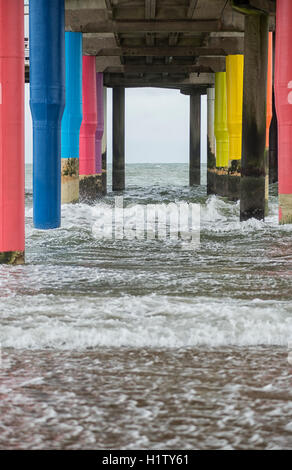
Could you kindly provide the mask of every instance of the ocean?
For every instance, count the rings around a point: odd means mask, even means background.
[[[192,250],[180,237],[121,239],[101,236],[100,222],[111,217],[116,195],[111,192],[109,175],[109,193],[92,206],[80,204],[63,206],[61,229],[46,232],[35,230],[32,223],[32,167],[26,165],[26,265],[16,267],[0,266],[0,449],[292,449],[292,226],[278,226],[277,186],[271,185],[269,215],[264,222],[253,220],[239,223],[239,204],[214,196],[207,197],[205,174],[200,187],[188,187],[188,164],[133,164],[126,167],[127,183],[123,204],[128,207],[174,211],[177,204],[190,203],[200,207],[200,244]]]

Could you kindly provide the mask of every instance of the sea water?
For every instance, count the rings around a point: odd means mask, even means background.
[[[188,166],[183,164],[127,165],[127,187],[123,201],[124,207],[153,206],[157,209],[175,207],[174,203],[192,203],[200,206],[200,245],[195,249],[186,249],[180,237],[126,239],[102,238],[96,225],[114,209],[116,196],[110,189],[107,196],[92,206],[83,204],[67,205],[62,208],[62,228],[52,231],[39,231],[33,228],[31,166],[26,166],[26,265],[16,267],[0,266],[0,448],[49,449],[248,449],[267,449],[292,448],[292,406],[291,402],[292,342],[292,226],[278,226],[277,188],[271,185],[269,214],[264,222],[253,220],[239,223],[239,204],[215,196],[207,197],[204,177],[200,187],[188,188]]]

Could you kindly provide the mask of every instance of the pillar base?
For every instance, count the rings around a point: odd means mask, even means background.
[[[190,170],[190,183],[189,181],[190,186],[199,185],[200,185],[201,181],[201,173],[200,169],[194,169]]]
[[[240,220],[243,221],[249,220],[250,218],[254,218],[260,220],[264,220],[265,214],[265,194],[266,176],[260,176],[256,177],[252,176],[243,176],[241,179],[241,185],[240,192],[241,190],[240,209]]]
[[[279,197],[279,207],[280,223],[281,225],[288,224],[292,224],[292,194],[280,194]]]
[[[241,175],[240,171],[230,172],[230,170],[229,169],[228,182],[228,196],[229,200],[234,201],[238,201],[240,198],[240,187]]]
[[[62,204],[71,203],[77,203],[79,200],[79,158],[69,158],[67,159],[63,158],[61,162],[61,198]]]
[[[272,184],[277,183],[278,181],[278,159],[277,150],[271,150],[270,148],[270,155],[269,174],[269,183]]]
[[[265,155],[265,216],[268,216],[269,208],[269,150],[266,150]]]
[[[207,164],[208,168],[212,169],[216,168],[216,157],[214,153],[212,152],[211,147],[210,141],[208,137],[207,142]]]
[[[0,252],[0,264],[17,265],[21,265],[25,263],[25,255],[24,251],[12,251],[8,252]]]
[[[125,189],[125,172],[126,171],[122,170],[115,169],[113,173],[113,177],[112,186],[113,191],[124,191]]]
[[[214,168],[208,168],[207,171],[207,195],[211,195],[216,194],[215,179],[216,174]]]
[[[207,194],[209,195],[214,194],[223,197],[225,197],[232,201],[237,201],[240,197],[240,173],[230,173],[227,168],[218,168],[214,169],[208,169],[208,177]]]
[[[95,202],[100,196],[102,191],[102,174],[97,174],[95,175],[83,175],[79,177],[79,186],[80,200],[81,202],[90,204]]]
[[[107,154],[105,151],[102,155],[102,194],[105,195],[107,194]]]

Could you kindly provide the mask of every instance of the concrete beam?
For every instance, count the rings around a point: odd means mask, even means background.
[[[139,57],[153,56],[154,57],[178,57],[219,56],[224,56],[228,55],[234,52],[227,51],[223,48],[197,47],[185,47],[181,46],[173,47],[162,47],[156,46],[154,47],[125,47],[117,48],[119,47],[111,48],[109,47],[97,50],[95,55],[100,56],[116,56]]]
[[[97,52],[103,49],[110,48],[116,48],[116,41],[113,33],[109,33],[99,34],[89,33],[87,34],[83,34],[83,54],[93,55],[97,55]]]
[[[96,57],[96,71],[99,72],[103,72],[109,67],[123,67],[123,65],[121,65],[120,58],[116,57]]]
[[[225,62],[224,58],[215,60],[212,58],[200,58],[197,65],[191,65],[183,63],[179,64],[163,64],[165,65],[155,64],[143,65],[129,64],[118,66],[108,66],[104,71],[113,74],[119,74],[123,73],[125,74],[164,73],[174,73],[182,74],[199,73],[205,73],[220,72],[225,71]]]
[[[187,20],[173,21],[159,21],[155,20],[143,21],[99,21],[92,21],[95,17],[99,18],[95,11],[92,11],[90,16],[86,16],[84,19],[80,11],[75,16],[67,14],[66,17],[66,30],[87,33],[115,33],[119,34],[128,33],[171,33],[176,32],[187,33],[210,32],[223,31],[240,32],[244,31],[244,27],[243,23],[237,24],[231,21],[225,22],[221,20],[214,19],[206,20],[195,20],[191,21]]]
[[[157,65],[128,65],[117,67],[108,67],[105,69],[105,73],[116,74],[145,74],[149,73],[152,74],[162,74],[166,73],[168,74],[173,73],[184,74],[186,75],[190,73],[211,73],[214,71],[209,67],[204,66],[174,65],[171,64],[167,65]]]
[[[207,93],[207,86],[191,86],[187,87],[184,87],[180,89],[180,93],[184,95],[190,96],[197,93],[200,93],[200,95],[206,95]]]
[[[224,50],[228,55],[243,54],[244,52],[244,34],[240,33],[229,33],[234,36],[226,36],[226,32],[224,36],[218,34],[218,36],[213,36],[211,32],[211,36],[208,38],[206,47],[212,49],[220,48]]]
[[[244,0],[246,1],[238,0],[232,0],[232,5],[235,11],[237,11],[244,14],[257,13],[275,14],[276,12],[276,1],[272,0]]]
[[[198,0],[190,0],[190,4],[188,10],[187,17],[191,19],[192,19],[196,8],[198,3]]]
[[[171,34],[169,37],[169,46],[161,46],[157,43],[155,46],[154,35],[146,34],[146,43],[148,38],[152,40],[145,48],[144,41],[139,46],[133,45],[133,38],[123,39],[123,47],[116,47],[116,41],[112,33],[102,34],[83,34],[83,53],[88,55],[109,56],[135,56],[158,57],[163,56],[167,57],[174,56],[197,56],[242,54],[244,50],[244,38],[236,36],[234,37],[212,37],[208,38],[206,46],[202,47],[197,43],[201,42],[196,38],[185,40],[181,39],[178,41],[178,34]],[[187,41],[186,45],[179,44]]]
[[[182,75],[174,77],[170,76],[166,77],[162,77],[158,74],[154,75],[147,75],[135,77],[129,77],[121,75],[113,75],[106,73],[104,77],[104,82],[105,86],[110,87],[152,87],[171,88],[180,89],[187,86],[204,86],[213,85],[215,82],[215,75],[212,73],[190,74],[188,78]]]
[[[156,0],[145,0],[145,18],[148,19],[154,19],[156,15]]]

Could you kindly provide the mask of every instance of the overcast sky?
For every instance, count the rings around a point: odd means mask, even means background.
[[[176,162],[187,163],[189,158],[189,96],[181,95],[179,91],[148,88],[141,89],[126,89],[126,163],[133,163],[167,163]],[[32,162],[32,126],[29,105],[29,85],[26,85],[26,156],[26,163]],[[108,161],[111,162],[112,156],[112,92],[109,88],[108,93],[107,119],[108,145]],[[206,161],[207,146],[206,139],[207,127],[206,118],[206,97],[202,96],[202,161]]]

